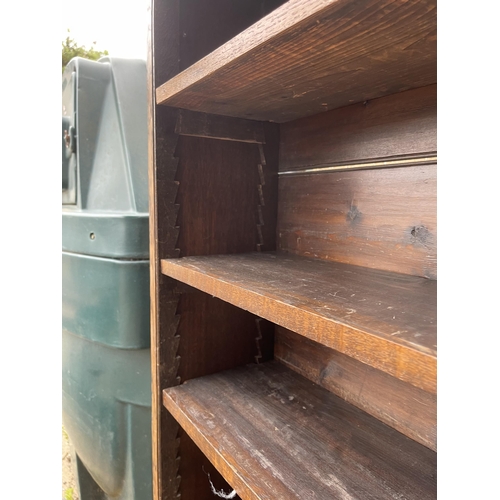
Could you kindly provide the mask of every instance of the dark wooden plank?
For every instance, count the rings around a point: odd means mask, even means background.
[[[257,248],[257,221],[256,216],[258,201],[258,164],[260,160],[258,145],[226,141],[218,141],[194,137],[179,137],[178,154],[180,160],[178,173],[179,189],[177,200],[179,207],[179,248],[182,256],[251,251]]]
[[[367,0],[360,2],[349,0],[290,0],[280,7],[157,89],[157,103],[211,113],[267,121],[284,122],[390,94],[436,83],[436,0]]]
[[[161,403],[161,389],[177,384],[177,346],[176,331],[178,319],[177,312],[178,292],[176,283],[160,274],[160,256],[175,255],[176,237],[175,233],[176,207],[174,203],[177,186],[173,185],[177,163],[174,154],[177,138],[174,132],[174,122],[171,110],[155,106],[155,89],[161,81],[170,78],[179,72],[178,35],[178,0],[150,1],[151,19],[148,31],[148,163],[150,240],[151,336],[152,412],[152,488],[154,500],[179,499],[178,450],[177,434],[179,426]],[[158,195],[158,190],[167,183],[169,192]]]
[[[180,137],[176,153],[179,157],[179,165],[176,177],[179,186],[176,201],[179,206],[178,220],[179,232],[178,247],[181,256],[247,252],[260,249],[273,251],[276,247],[277,180],[279,137],[276,124],[265,124],[265,139],[267,143],[263,145],[229,141],[220,141],[195,137]]]
[[[180,68],[184,70],[247,28],[287,0],[209,0],[181,0],[180,5],[180,23],[182,36],[180,38]]]
[[[295,254],[435,279],[437,275],[437,214],[436,165],[425,166],[329,173],[295,176],[281,176],[279,182],[278,248]]]
[[[436,453],[413,441],[301,376],[274,361],[260,365],[253,365],[189,381],[185,385],[164,390],[164,404],[209,459],[244,500],[334,498],[371,500],[402,498],[420,500],[436,498]]]
[[[262,362],[273,358],[273,330],[266,321],[262,326],[258,318],[246,311],[237,308],[227,303],[196,290],[181,295],[178,309],[180,320],[178,328],[179,347],[177,352],[179,361],[178,374],[181,382],[200,376],[210,374],[249,363]],[[213,498],[206,473],[210,473],[210,477],[217,490],[231,491],[227,484],[212,468],[207,466],[207,461],[199,450],[186,435],[181,434],[178,445],[180,489],[182,498],[207,499]]]
[[[179,459],[179,488],[182,493],[181,499],[212,500],[217,500],[214,495],[210,486],[210,480],[216,490],[230,492],[231,488],[228,483],[198,447],[184,430],[181,428],[177,439],[180,444]],[[235,500],[241,498],[236,495]],[[173,418],[165,408],[165,411]],[[170,500],[167,496],[166,500]]]
[[[260,356],[259,361],[264,361],[272,359],[272,345],[265,343],[267,348],[263,353],[262,345],[258,345],[259,329],[255,315],[194,289],[192,293],[186,293],[182,295],[179,304],[180,323],[178,328],[179,342],[178,354],[181,361],[178,372],[181,382],[194,378],[250,363],[256,362],[256,358]]]
[[[159,274],[159,257],[176,257],[180,254],[179,239],[179,179],[194,182],[193,178],[187,179],[178,173],[177,135],[175,129],[178,109],[154,106],[154,90],[150,98],[150,168],[151,234],[152,292],[153,447],[153,492],[155,500],[169,500],[182,497],[210,500],[213,496],[207,485],[207,477],[200,468],[200,452],[185,435],[178,435],[178,425],[161,403],[161,389],[178,384],[181,376],[188,377],[190,369],[195,363],[188,363],[189,356],[182,357],[186,344],[192,343],[192,336],[186,334],[185,322],[178,328],[186,300],[179,302],[186,290],[177,283]],[[156,88],[161,82],[174,76],[191,59],[218,41],[224,42],[263,14],[261,6],[252,1],[246,1],[247,8],[237,13],[235,7],[223,17],[216,11],[229,3],[224,0],[210,6],[203,2],[205,8],[215,7],[211,25],[206,15],[201,21],[206,38],[201,40],[199,29],[195,35],[201,43],[197,48],[192,43],[194,34],[189,19],[195,19],[199,11],[193,1],[166,0],[152,3],[152,20],[148,70],[150,88]],[[269,355],[269,333],[263,327],[264,335],[260,335],[254,316],[248,315],[246,333],[252,337],[245,345],[251,346],[251,352],[245,354],[244,363],[259,355],[263,358]],[[245,250],[255,250],[256,221],[254,216],[251,225],[242,228],[253,236],[252,245]],[[218,488],[227,487],[226,483],[212,469],[211,478]],[[258,190],[256,177],[258,150],[254,149],[256,161],[252,166],[255,178],[253,189]],[[184,239],[180,242],[183,250],[197,243]],[[204,158],[204,166],[210,168],[210,154]],[[248,209],[254,215],[257,205],[255,201]],[[225,368],[236,364],[221,364],[219,359],[219,365]],[[193,360],[200,360],[200,356],[192,354]],[[217,309],[224,319],[224,310]],[[217,360],[217,351],[211,355]],[[225,310],[232,307],[224,303]],[[256,338],[262,336],[257,346]],[[238,326],[229,321],[228,325]],[[181,343],[181,333],[185,336]]]
[[[286,171],[346,164],[367,160],[414,156],[437,151],[437,90],[435,85],[424,87],[348,106],[281,125],[280,171]]]
[[[210,138],[215,139],[248,143],[263,144],[265,141],[264,137],[263,124],[256,121],[195,112],[187,110],[178,110],[178,115],[175,130],[178,135]]]
[[[274,357],[290,368],[409,437],[429,448],[436,451],[436,421],[437,417],[436,396],[399,380],[354,359],[281,327],[276,327]]]
[[[163,273],[268,320],[294,331],[430,392],[436,392],[436,282],[418,277],[282,254],[268,253],[254,253],[162,260],[161,264]]]
[[[178,185],[175,179],[178,163],[175,152],[178,137],[174,132],[175,114],[173,109],[155,107],[154,138],[154,193],[150,198],[155,206],[152,222],[155,227],[154,233],[150,229],[150,252],[151,270],[155,273],[159,272],[159,258],[167,256],[171,258],[178,256],[177,240],[178,236],[177,215],[178,207],[175,203]],[[152,302],[152,314],[156,318],[151,322],[152,336],[152,369],[154,373],[153,383],[158,394],[163,388],[178,384],[178,358],[177,354],[178,342],[177,327],[179,320],[177,309],[178,302],[181,291],[177,283],[160,275],[156,279],[151,278],[151,285],[155,290]],[[178,426],[161,405],[161,399],[153,399],[154,414],[157,418],[153,422],[153,440],[155,444],[153,470],[155,474],[154,489],[155,500],[161,500],[179,497],[178,452],[178,443],[175,437],[178,431]]]
[[[164,257],[168,256],[167,242],[175,243],[173,256],[198,255],[231,252],[245,252],[257,250],[261,244],[266,248],[275,248],[275,226],[277,207],[277,157],[279,141],[276,131],[277,125],[251,123],[254,131],[258,125],[264,133],[263,144],[219,140],[189,136],[179,136],[177,142],[165,141],[175,146],[174,158],[179,159],[173,178],[162,172],[164,182],[158,185],[159,206],[165,213],[162,230],[165,239],[160,242]],[[184,291],[179,299],[177,311],[178,318],[176,362],[178,379],[183,381],[251,362],[261,362],[272,357],[273,328],[259,322],[254,315],[195,290]],[[182,498],[213,499],[206,474],[202,471],[200,451],[182,433],[178,441],[179,492]],[[222,478],[218,484],[216,475],[212,474],[214,483],[227,490]],[[177,121],[178,109],[163,107],[174,113]],[[258,228],[262,221],[261,232],[264,242],[260,239]],[[264,220],[258,218],[259,206]],[[263,178],[258,166],[262,165]]]

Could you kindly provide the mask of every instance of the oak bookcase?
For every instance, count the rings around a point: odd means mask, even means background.
[[[233,499],[427,499],[436,497],[436,366],[437,362],[436,305],[436,161],[436,0],[152,0],[149,54],[149,156],[153,415],[153,487],[155,500],[201,500],[215,498],[214,489]]]

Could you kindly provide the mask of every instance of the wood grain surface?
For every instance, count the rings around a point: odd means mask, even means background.
[[[272,341],[257,342],[259,335],[259,329],[255,315],[209,295],[193,289],[193,292],[182,294],[178,309],[180,321],[177,331],[179,342],[178,354],[180,362],[178,372],[181,382],[220,371],[255,362],[257,357],[259,362],[272,359],[273,355]],[[272,337],[274,331],[268,329],[264,332]]]
[[[179,191],[176,201],[179,205],[178,225],[180,229],[179,240],[180,255],[208,255],[216,253],[244,252],[256,249],[257,241],[256,216],[258,201],[258,173],[259,153],[258,146],[254,144],[181,136],[178,143],[179,169],[176,179],[179,183]]]
[[[246,252],[260,248],[264,250],[275,250],[276,238],[278,143],[277,125],[265,124],[266,145],[192,137],[179,137],[177,151],[180,161],[176,178],[179,186],[176,202],[180,207],[177,222],[180,231],[178,245],[181,256],[192,255],[208,255],[218,253]]]
[[[178,424],[162,405],[161,389],[178,384],[176,359],[177,353],[176,330],[178,319],[176,312],[179,295],[177,284],[161,275],[159,261],[161,257],[176,255],[177,232],[176,225],[177,208],[175,202],[177,186],[174,181],[178,161],[174,156],[177,137],[174,131],[175,115],[169,108],[155,106],[155,89],[161,81],[170,78],[179,72],[178,44],[179,40],[178,23],[179,0],[150,1],[151,21],[148,27],[148,59],[147,63],[148,109],[148,156],[150,265],[151,337],[152,415],[152,491],[154,500],[175,500],[180,498],[179,491],[180,478],[178,474]]]
[[[285,2],[285,0],[183,0],[180,3],[179,18],[180,32],[179,43],[180,47],[179,56],[180,69],[184,70],[231,39]]]
[[[175,108],[163,107],[157,110],[157,116],[169,115],[157,125],[156,155],[158,168],[156,172],[158,227],[156,244],[160,255],[171,257],[229,252],[243,252],[276,247],[277,178],[279,137],[277,124],[250,123],[250,131],[259,131],[263,144],[255,142],[228,141],[216,136],[231,129],[232,119],[221,117],[198,130],[204,137],[176,134],[183,131],[178,112]],[[164,277],[158,285],[160,296],[158,301],[160,312],[158,342],[158,351],[163,363],[157,382],[159,390],[189,379],[251,362],[261,362],[272,357],[274,327],[257,319],[254,315],[188,287],[179,288],[179,283]],[[172,494],[199,500],[208,500],[214,496],[208,487],[207,476],[200,467],[200,452],[183,434],[178,437],[170,415],[164,410],[168,417],[163,417],[158,459],[164,466],[162,480],[162,500],[170,500]],[[178,291],[175,307],[168,316],[166,296],[160,295],[173,283]],[[228,488],[221,477],[218,488]],[[211,471],[212,480],[217,484],[217,473]],[[240,124],[247,125],[246,121],[236,120]],[[209,139],[206,132],[214,132]],[[236,132],[241,137],[241,126]]]
[[[181,496],[209,500],[214,496],[207,487],[206,474],[198,467],[201,453],[186,435],[180,437],[178,425],[161,403],[161,389],[180,383],[179,367],[183,368],[183,375],[188,376],[190,365],[183,365],[178,349],[183,349],[177,328],[180,322],[179,299],[186,288],[160,274],[159,257],[177,257],[181,250],[179,246],[178,194],[179,184],[177,173],[179,160],[176,150],[179,137],[175,130],[179,112],[176,108],[156,107],[154,89],[161,83],[173,77],[184,67],[200,56],[203,50],[211,50],[210,43],[223,43],[263,15],[262,6],[253,1],[233,1],[232,13],[226,10],[224,20],[217,9],[227,7],[228,1],[218,0],[218,8],[212,1],[212,27],[207,16],[201,22],[206,37],[197,44],[193,42],[202,31],[195,32],[198,7],[211,7],[205,2],[164,0],[151,2],[152,20],[149,31],[148,72],[149,104],[149,156],[151,303],[152,400],[153,494],[154,500],[172,500]],[[252,355],[261,354],[254,340],[260,335],[253,316],[250,322],[252,330]],[[212,479],[219,489],[228,486],[212,467]],[[255,239],[247,250],[255,250],[256,216],[248,229]],[[205,167],[210,168],[210,158],[205,158]],[[253,189],[258,190],[257,174]],[[263,338],[267,338],[267,330],[263,327]],[[236,22],[234,16],[239,16],[240,23]],[[250,210],[257,211],[257,203]],[[251,167],[257,172],[257,163]],[[182,244],[191,244],[184,239]],[[258,149],[254,157],[259,158]],[[273,206],[269,197],[268,205]],[[185,343],[191,342],[187,336]]]
[[[419,276],[436,278],[435,166],[308,176],[280,176],[280,210],[278,215],[278,162],[282,172],[368,160],[407,158],[436,151],[436,0],[153,0],[148,67],[153,451],[153,500],[209,500],[215,497],[209,486],[207,472],[217,489],[229,492],[233,486],[242,498],[435,498],[435,444],[436,338],[436,283]],[[259,364],[228,373],[224,371],[248,363]],[[276,249],[278,244],[288,255],[261,252]],[[273,349],[281,365],[271,361]]]
[[[185,431],[181,428],[176,440],[180,444],[181,452],[179,463],[179,487],[182,499],[205,500],[217,500],[211,488],[210,481],[218,491],[230,492],[232,489],[225,479]],[[239,500],[240,498],[237,494],[233,500]],[[168,496],[165,500],[171,500]]]
[[[314,340],[430,392],[436,392],[436,282],[422,278],[284,254],[276,254],[272,252],[162,260],[161,267],[164,274]]]
[[[426,392],[343,354],[281,327],[276,327],[274,351],[274,358],[302,375],[409,437],[435,451],[437,447],[437,400],[436,395]]]
[[[260,144],[265,143],[263,127],[262,123],[256,121],[195,112],[187,110],[178,110],[177,120],[175,130],[176,134],[187,136],[202,137],[215,139]]]
[[[265,17],[159,87],[156,93],[157,103],[205,112],[280,123],[398,92],[436,83],[436,0],[369,0],[353,2],[349,0],[290,0]]]
[[[435,164],[413,167],[339,172],[293,176],[281,176],[279,180],[278,248],[295,254],[435,279],[437,275],[437,173]]]
[[[399,433],[322,388],[276,362],[253,365],[192,380],[178,387],[164,390],[164,404],[209,459],[244,500],[328,499],[332,498],[374,500],[401,498],[420,500],[436,498],[436,453]]]
[[[288,171],[309,168],[318,168],[370,160],[412,157],[437,151],[437,85],[432,85],[344,107],[324,113],[286,123],[281,125],[280,162],[280,171]]]

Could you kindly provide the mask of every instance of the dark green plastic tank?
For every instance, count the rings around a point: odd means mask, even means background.
[[[62,383],[63,422],[73,447],[81,499],[150,500],[152,495],[151,446],[151,378],[150,374],[147,128],[146,66],[144,61],[104,58],[96,62],[75,57],[68,65],[62,77],[62,333],[63,342]]]

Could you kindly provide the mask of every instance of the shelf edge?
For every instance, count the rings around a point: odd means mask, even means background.
[[[163,403],[166,408],[208,459],[219,472],[224,471],[223,477],[237,492],[239,496],[245,495],[245,500],[262,500],[243,479],[238,472],[224,457],[213,443],[200,431],[186,413],[182,411],[167,389],[163,389]],[[207,479],[207,487],[208,485],[208,477]]]
[[[231,63],[236,61],[250,52],[280,36],[289,29],[293,28],[310,17],[338,2],[338,0],[290,0],[224,44],[160,86],[156,90],[156,100],[158,105],[168,104],[168,100],[193,85],[202,81]],[[264,32],[261,28],[264,23],[269,24],[268,28]],[[304,4],[307,4],[307,10],[303,16]],[[287,11],[284,23],[283,14]],[[214,68],[213,61],[218,61]]]
[[[273,298],[264,296],[235,284],[226,282],[208,274],[181,266],[178,259],[162,259],[161,264],[162,273],[220,299],[293,331],[303,336],[340,352],[433,394],[437,393],[437,357],[433,355],[356,328],[321,316],[316,313],[295,307]]]

